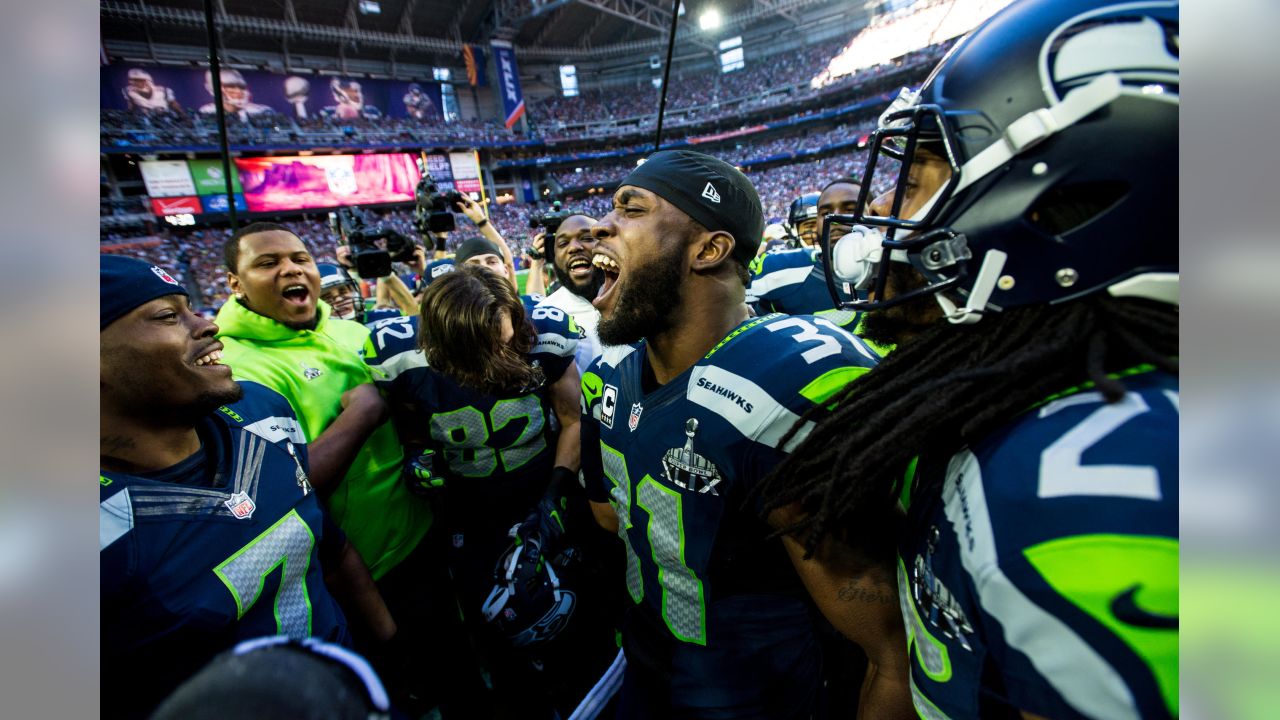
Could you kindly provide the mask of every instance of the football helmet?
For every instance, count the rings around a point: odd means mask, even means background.
[[[363,323],[365,311],[363,298],[358,285],[343,267],[328,263],[318,263],[317,266],[321,279],[320,291],[321,299],[326,301],[331,307],[333,316],[339,319],[352,320]],[[336,293],[332,291],[349,289],[349,293]]]
[[[1008,6],[955,45],[916,92],[906,88],[882,116],[870,143],[857,213],[827,216],[819,240],[828,256],[827,285],[841,308],[872,311],[932,293],[952,323],[976,323],[984,313],[1026,305],[1064,302],[1098,292],[1178,302],[1177,155],[1179,96],[1179,4],[1175,1],[1029,0]],[[883,298],[891,261],[910,263],[926,280],[924,287],[890,298]],[[923,187],[903,213],[919,173],[940,162],[950,167],[943,180]],[[841,301],[836,288],[845,281],[872,291],[875,300]],[[885,168],[891,168],[892,201],[872,204],[872,188],[884,185]],[[864,227],[840,239],[834,253],[829,250],[832,223]]]
[[[445,274],[456,270],[456,264],[453,258],[443,258],[432,262],[423,270],[421,282],[421,287],[424,289],[429,286],[432,282]]]
[[[817,227],[818,213],[817,209],[820,193],[810,192],[795,198],[790,205],[787,222],[785,228],[791,237],[795,238],[804,246],[811,246],[817,238]]]
[[[562,568],[575,557],[573,549],[560,552],[554,560],[543,555],[548,541],[536,530],[537,524],[526,522],[513,526],[508,534],[514,540],[500,558],[495,568],[495,586],[480,609],[485,620],[515,647],[524,647],[545,642],[553,638],[567,626],[577,605],[577,598],[574,592],[562,586],[562,579],[556,568]]]
[[[245,108],[249,101],[249,94],[246,82],[243,75],[238,70],[231,68],[220,68],[220,79],[225,104],[233,107],[238,110]],[[213,97],[214,91],[211,71],[206,70],[204,74],[204,86],[208,93]]]

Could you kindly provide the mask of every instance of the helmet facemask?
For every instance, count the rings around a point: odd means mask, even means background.
[[[885,309],[951,288],[968,276],[968,262],[971,257],[963,237],[944,227],[935,227],[937,217],[959,184],[960,172],[955,139],[941,108],[935,105],[914,105],[903,107],[903,99],[914,101],[916,95],[906,90],[881,118],[881,126],[871,137],[856,212],[848,215],[831,214],[824,218],[819,240],[824,253],[834,260],[825,266],[829,287],[840,308],[861,311]],[[909,190],[913,189],[911,172],[919,151],[930,148],[950,166],[948,177],[932,196],[909,216],[903,216],[903,208]],[[924,286],[890,298],[884,297],[890,270],[889,262],[909,262],[927,281]],[[894,191],[891,207],[886,215],[873,215],[870,206],[876,186],[885,186],[884,176],[892,178],[890,184]],[[838,283],[848,283],[859,296],[869,295],[875,299],[843,300],[837,292]],[[833,226],[849,226],[846,234],[838,238],[832,251]]]

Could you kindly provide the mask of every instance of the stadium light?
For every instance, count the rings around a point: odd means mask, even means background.
[[[721,24],[721,17],[719,11],[713,7],[704,11],[699,18],[699,25],[701,29],[705,31],[719,28]]]

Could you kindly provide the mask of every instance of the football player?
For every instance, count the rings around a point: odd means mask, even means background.
[[[353,320],[360,323],[371,322],[382,317],[366,320],[365,303],[357,283],[341,266],[328,263],[317,263],[316,267],[320,275],[320,299],[331,307],[331,317],[346,320]]]
[[[411,117],[418,120],[427,120],[429,116],[437,114],[434,103],[428,95],[424,92],[419,84],[410,84],[408,91],[402,98],[406,113]]]
[[[221,68],[220,77],[224,111],[230,116],[234,116],[242,122],[247,121],[248,117],[273,114],[275,110],[269,106],[252,102],[252,94],[243,75],[238,70],[231,68]],[[211,71],[206,71],[204,81],[205,90],[213,97],[214,91]],[[214,101],[200,107],[197,111],[203,114],[214,114],[218,110]]]
[[[818,238],[819,223],[817,209],[820,193],[809,192],[794,199],[789,209],[787,221],[785,229],[790,237],[794,239],[793,247],[810,247],[814,245]]]
[[[321,110],[322,116],[338,120],[353,120],[357,119],[376,120],[382,117],[382,111],[374,105],[364,103],[362,87],[359,82],[351,79],[333,78],[330,82],[330,91],[335,104],[326,107]]]
[[[798,244],[797,249],[760,255],[750,265],[751,276],[747,291],[747,300],[761,315],[773,312],[792,314],[814,314],[835,309],[827,286],[821,249],[817,244],[820,201],[833,187],[849,189],[843,178],[828,185],[822,193],[808,193],[794,199],[789,212],[787,229]],[[829,319],[842,326],[853,316],[833,314]],[[852,197],[857,198],[857,184],[852,186]]]
[[[450,544],[450,567],[461,597],[463,614],[471,625],[489,671],[500,710],[524,717],[550,716],[553,704],[566,717],[616,655],[612,629],[605,627],[598,641],[558,662],[555,647],[538,648],[536,654],[517,651],[507,637],[481,623],[482,609],[494,586],[494,567],[510,543],[509,530],[525,522],[545,497],[552,497],[557,515],[566,511],[559,499],[573,495],[588,515],[578,480],[580,445],[579,376],[573,361],[579,334],[571,318],[554,306],[538,305],[529,313],[502,274],[464,261],[456,269],[435,279],[425,293],[420,316],[389,319],[372,326],[375,350],[366,356],[392,403],[409,456],[418,458],[405,475],[412,487],[433,497]],[[573,690],[558,696],[553,689],[565,682]],[[564,522],[547,517],[563,531]]]
[[[1165,718],[1178,716],[1178,259],[1176,218],[1179,90],[1179,3],[1093,0],[1031,0],[1011,5],[958,43],[917,92],[905,91],[881,118],[867,166],[886,153],[903,161],[892,190],[842,220],[884,231],[883,241],[851,232],[834,251],[833,276],[869,288],[870,300],[848,304],[869,312],[867,332],[900,345],[881,365],[837,397],[838,410],[815,428],[765,488],[766,507],[795,521],[791,528],[818,554],[846,544],[896,581],[911,653],[912,695],[922,718]],[[905,506],[905,523],[892,521]]]
[[[216,654],[240,640],[269,633],[350,643],[346,620],[326,581],[376,641],[389,641],[396,629],[361,559],[320,508],[312,488],[306,443],[290,405],[280,394],[254,382],[236,382],[222,360],[222,344],[215,339],[216,326],[190,309],[186,290],[163,269],[135,259],[106,255],[101,260],[101,335],[100,540],[104,714],[114,717],[145,717],[156,703]]]
[[[603,273],[590,263],[596,240],[590,229],[595,222],[593,218],[583,215],[571,215],[562,221],[551,239],[551,250],[547,250],[545,233],[539,233],[531,244],[540,257],[533,259],[530,267],[528,287],[534,292],[541,292],[544,261],[549,260],[559,287],[546,297],[546,302],[568,312],[584,335],[577,349],[577,363],[581,370],[587,369],[600,352],[596,330],[599,320],[599,312],[591,303],[598,294],[603,281]]]
[[[169,110],[181,114],[183,109],[176,99],[172,89],[155,83],[150,73],[140,68],[131,68],[127,74],[127,87],[122,91],[130,109],[146,112],[153,112]]]
[[[805,718],[815,711],[821,680],[821,653],[801,575],[811,575],[813,566],[796,543],[779,537],[758,517],[753,500],[756,485],[809,430],[813,418],[828,412],[829,393],[872,368],[877,358],[862,342],[823,317],[773,315],[751,318],[745,300],[748,264],[755,255],[764,226],[760,199],[747,177],[727,163],[691,150],[655,152],[623,181],[613,197],[613,210],[597,223],[594,262],[606,275],[597,306],[604,354],[584,379],[584,473],[597,520],[617,531],[626,548],[626,586],[632,605],[622,634],[627,668],[619,703],[620,716],[631,718]],[[873,673],[863,695],[874,717],[895,718],[910,712],[902,638],[862,637],[855,627],[851,640],[880,643],[866,650],[884,671]],[[844,604],[868,627],[899,626],[896,605],[878,601],[894,589],[889,581],[857,587]],[[787,432],[803,416],[804,429]]]

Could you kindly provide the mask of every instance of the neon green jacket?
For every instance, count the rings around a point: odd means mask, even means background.
[[[331,318],[328,304],[318,302],[319,322],[315,331],[295,330],[250,310],[232,298],[217,312],[218,338],[224,345],[223,362],[230,365],[236,378],[254,381],[281,392],[291,403],[308,441],[316,439],[340,414],[342,393],[373,378],[361,355],[370,332],[357,322]],[[428,502],[411,494],[399,479],[404,453],[390,421],[376,430],[358,453],[344,479],[327,502],[329,512],[370,567],[373,578],[377,580],[411,553],[431,526],[432,513]]]

